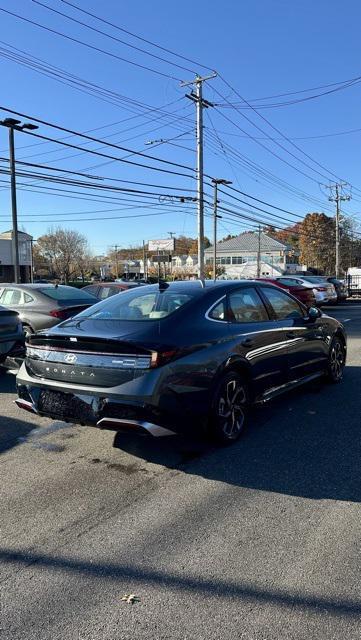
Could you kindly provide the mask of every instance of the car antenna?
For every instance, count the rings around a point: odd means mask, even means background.
[[[197,281],[201,283],[202,288],[205,288],[205,280],[202,278],[198,278]]]
[[[169,285],[166,281],[159,279],[159,283],[158,281],[159,287],[159,291],[165,291],[169,286]]]

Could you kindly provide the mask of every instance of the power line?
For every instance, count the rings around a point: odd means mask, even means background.
[[[62,0],[64,4],[66,4],[79,11],[95,19],[135,38],[139,40],[157,48],[163,51],[193,64],[209,71],[214,71],[213,69],[180,54],[174,52],[162,46],[121,27],[92,13],[83,9],[72,3],[67,0]]]
[[[163,107],[153,108],[148,105],[97,84],[84,79],[49,63],[21,49],[0,41],[11,49],[22,54],[22,56],[0,47],[0,54],[17,63],[30,68],[43,75],[49,76],[57,81],[77,89],[88,94],[93,95],[104,101],[117,106],[122,102],[122,108],[133,113],[135,108],[158,111],[170,115]],[[183,98],[179,98],[169,104],[173,104]],[[143,114],[138,114],[132,117],[139,117]],[[105,96],[110,99],[105,100]],[[124,102],[128,107],[124,107]],[[128,108],[131,104],[132,109]],[[185,117],[185,120],[191,121]]]
[[[225,184],[226,188],[241,194],[248,198],[275,209],[278,211],[286,213],[295,217],[303,219],[303,216],[290,211],[279,207],[270,203],[257,198],[253,196],[228,185]],[[248,204],[248,203],[242,200],[231,194],[229,194],[221,189],[219,189],[220,192],[225,194],[234,199],[243,203]],[[257,209],[253,204],[252,206]],[[259,210],[263,211],[262,209]]]
[[[315,91],[326,88],[333,87],[353,82],[360,79],[361,76],[356,76],[356,77],[349,79],[332,83],[319,85],[318,86],[294,91],[289,91],[269,96],[254,98],[249,99],[250,102],[254,102],[277,98],[292,95],[296,95],[310,92]]]
[[[87,153],[101,157],[107,158],[111,160],[121,162],[135,166],[146,168],[156,171],[169,174],[181,176],[194,179],[194,176],[187,174],[161,168],[151,166],[143,163],[139,163],[122,158],[121,158],[90,149],[85,149],[83,147],[62,141],[40,134],[35,134],[29,131],[26,131],[26,134],[41,139],[53,142],[57,142],[57,144],[82,151],[84,151]]]
[[[56,14],[66,18],[71,21],[76,23],[89,29],[108,38],[132,49],[138,51],[167,64],[171,65],[183,70],[191,73],[195,73],[195,71],[186,67],[182,66],[177,63],[169,61],[162,57],[147,51],[109,34],[103,31],[85,23],[60,11],[46,5],[38,0],[31,0],[36,4],[43,7]]]
[[[183,196],[174,196],[174,194],[147,191],[122,187],[113,186],[101,183],[92,183],[68,178],[64,178],[60,176],[55,176],[31,172],[16,171],[17,175],[23,178],[35,178],[38,180],[42,180],[70,186],[93,189],[101,191],[101,190],[117,192],[136,193],[144,195],[163,197],[176,197],[180,198]],[[0,168],[0,173],[8,175],[10,174],[10,170]],[[189,197],[184,196],[184,200]],[[196,198],[192,198],[193,201]]]
[[[116,142],[115,144],[122,143],[134,138],[147,136],[148,134],[175,123],[182,119],[182,116],[178,117],[175,117],[172,121],[166,122],[154,128],[122,140]],[[122,134],[131,129],[146,126],[148,122],[144,122],[133,126],[125,130],[117,131],[100,138],[102,142],[115,136]],[[21,159],[25,159],[54,154],[60,150],[56,148],[51,150],[38,152],[38,153],[22,156]],[[174,137],[174,139],[188,135],[189,130],[181,133]],[[149,122],[157,121],[167,116],[160,116],[149,120]],[[77,136],[70,135],[63,138],[59,138],[60,140],[67,139]],[[40,144],[48,144],[46,143],[38,143],[35,145],[26,145],[29,146],[37,146]],[[104,142],[99,148],[103,148],[107,146]],[[92,143],[91,142],[90,141],[83,143],[87,145]],[[70,158],[75,156],[66,156]]]
[[[285,135],[266,118],[261,114],[259,114],[255,108],[245,99],[241,95],[240,93],[233,88],[227,80],[220,76],[221,79],[228,88],[229,88],[244,102],[265,122],[285,140],[293,147],[318,166],[329,174],[335,176],[335,174],[316,160],[313,159],[310,155],[305,152]],[[279,146],[283,149],[289,154],[294,157],[300,162],[318,174],[329,179],[329,175],[325,176],[317,170],[312,168],[309,164],[305,162],[293,154],[282,145],[276,141],[277,146]],[[256,128],[267,135],[264,131],[249,119],[243,114],[241,115],[247,119],[248,123],[249,122]]]
[[[108,176],[95,176],[73,171],[69,169],[63,169],[47,165],[38,164],[21,161],[17,159],[17,164],[29,166],[36,168],[43,168],[51,170],[73,174],[95,179],[107,180],[124,183],[133,184],[141,186],[157,188],[168,189],[179,191],[195,192],[195,189],[176,187],[168,185],[161,185],[152,183],[148,183],[128,180],[116,178],[112,178]],[[8,162],[8,158],[0,157],[0,160],[3,161]]]
[[[351,134],[353,133],[357,133],[361,132],[361,128],[354,128],[356,129],[351,129],[343,131],[331,133],[315,135],[311,136],[290,136],[289,139],[292,140],[309,140],[326,138],[330,137],[334,137]],[[221,134],[234,137],[241,138],[248,138],[248,135],[234,133],[223,131],[219,131]],[[281,139],[283,138],[269,138],[266,136],[262,137],[257,137],[254,139],[261,140],[265,140],[269,139],[274,140]]]
[[[229,108],[233,107],[247,110],[257,108],[257,110],[262,109],[271,109],[284,107],[302,103],[322,97],[326,95],[329,95],[354,86],[360,83],[361,77],[354,78],[354,80],[347,82],[336,88],[310,96],[292,100],[285,101],[277,103],[272,103],[258,104],[256,105],[252,104],[252,100],[248,101],[249,105],[245,107],[242,103],[221,104],[216,105],[225,108]]]
[[[171,75],[154,69],[145,65],[140,64],[95,46],[78,39],[65,34],[54,29],[15,13],[0,7],[0,11],[28,23],[38,27],[46,31],[78,44],[123,62],[125,62],[134,66],[161,76],[180,82],[181,79]]]
[[[230,164],[230,160],[227,154],[227,150],[235,157],[234,161],[238,164],[245,165],[251,173],[251,177],[255,180],[253,174],[259,175],[263,180],[272,185],[272,189],[275,190],[275,184],[277,184],[280,189],[290,192],[299,199],[302,199],[314,203],[320,201],[313,196],[295,187],[263,167],[249,159],[248,157],[238,151],[230,145],[221,140],[217,131],[214,126],[209,114],[207,113],[213,128],[215,131],[215,136],[220,147],[228,163]],[[325,208],[328,208],[323,201],[320,205]]]
[[[256,142],[260,146],[273,156],[285,164],[312,181],[318,184],[318,180],[317,180],[312,176],[297,167],[265,145],[253,136],[247,132],[241,127],[231,119],[221,112],[216,108],[216,111],[224,118],[229,122],[235,126],[240,130],[247,135],[247,137]],[[243,113],[242,116],[246,117]]]
[[[22,118],[33,120],[33,121],[79,137],[93,142],[100,143],[104,142],[104,141],[89,135],[69,129],[64,127],[38,118],[15,111],[0,105],[0,109],[16,115]],[[194,168],[150,155],[140,151],[136,151],[113,143],[106,142],[105,145],[125,152],[166,164],[193,171],[195,171]],[[63,141],[54,139],[48,138],[39,134],[31,134],[36,137],[48,139],[54,142],[67,146],[77,147]],[[146,165],[137,165],[143,167],[155,169]],[[119,158],[117,159],[128,163],[130,162]],[[94,152],[91,150],[87,150],[87,152]]]

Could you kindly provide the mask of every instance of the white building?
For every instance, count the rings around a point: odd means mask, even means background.
[[[262,232],[259,239],[259,232],[246,232],[232,239],[217,243],[217,265],[224,268],[225,276],[233,279],[248,277],[255,277],[257,274],[257,264],[259,248],[260,248],[260,271],[261,275],[279,275],[287,270],[287,262],[289,251],[287,246]],[[206,272],[212,272],[213,266],[213,247],[209,247],[205,252],[205,256]]]
[[[14,282],[14,263],[12,247],[12,231],[8,231],[0,234],[0,282]],[[33,237],[27,234],[19,231],[18,234],[19,255],[20,273],[20,278],[21,282],[31,282],[32,260],[32,245]]]

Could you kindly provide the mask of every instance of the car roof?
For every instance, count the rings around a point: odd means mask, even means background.
[[[49,283],[0,283],[0,287],[6,287],[19,288],[39,289],[50,288],[65,287],[77,289],[75,287],[71,287],[71,285],[67,285],[59,284],[60,285]]]
[[[191,291],[200,295],[214,291],[222,293],[236,288],[259,285],[261,284],[266,286],[275,287],[273,283],[268,283],[264,281],[247,279],[241,280],[221,280],[217,281],[209,280],[204,280],[176,281],[163,283],[164,287],[160,290],[184,293]],[[141,287],[142,292],[158,290],[161,289],[158,283]]]

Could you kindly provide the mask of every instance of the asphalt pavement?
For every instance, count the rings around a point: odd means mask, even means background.
[[[333,386],[317,382],[254,410],[251,427],[240,442],[228,448],[216,449],[202,442],[172,438],[161,440],[136,439],[88,428],[56,423],[20,411],[14,404],[15,377],[9,373],[0,378],[0,626],[1,640],[186,640],[268,640],[319,639],[359,640],[361,636],[360,578],[361,502],[360,462],[361,458],[361,304],[351,301],[327,311],[344,322],[349,335],[348,362],[343,383]],[[130,593],[138,597],[132,605],[121,598]]]

